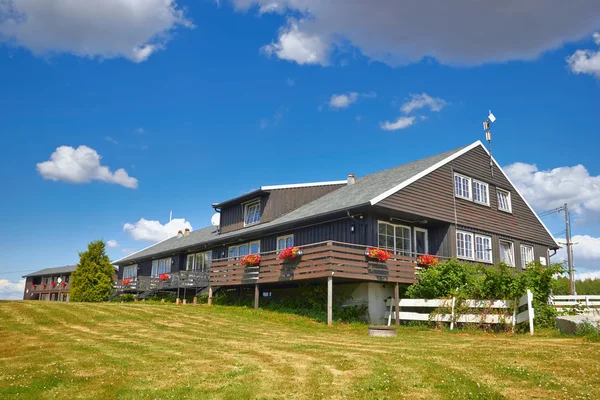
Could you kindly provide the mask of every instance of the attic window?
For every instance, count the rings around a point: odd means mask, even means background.
[[[248,226],[260,222],[260,201],[258,200],[244,205],[244,226]]]

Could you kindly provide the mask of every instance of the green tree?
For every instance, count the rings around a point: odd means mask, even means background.
[[[105,252],[105,243],[101,240],[90,242],[87,251],[79,253],[80,259],[75,272],[72,275],[70,295],[72,301],[85,302],[98,302],[107,300],[113,288],[114,270],[109,258]]]

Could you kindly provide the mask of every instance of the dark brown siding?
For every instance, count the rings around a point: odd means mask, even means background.
[[[536,244],[532,242],[517,239],[504,235],[500,235],[474,229],[459,226],[459,229],[467,232],[480,233],[480,234],[490,236],[492,241],[492,256],[494,264],[501,262],[499,241],[505,241],[512,242],[513,246],[515,261],[515,266],[518,270],[522,270],[521,249],[521,245],[526,245],[533,246],[534,250],[534,260],[539,261],[541,257],[545,259],[547,264],[549,263],[548,256],[548,247],[543,245]],[[453,256],[456,256],[456,251],[453,247]],[[455,243],[455,235],[453,243]]]
[[[556,247],[553,240],[536,217],[499,169],[495,165],[493,178],[490,172],[489,157],[482,147],[478,147],[472,150],[380,202],[380,206],[400,211],[408,212],[430,218],[454,223],[455,219],[458,225],[528,241],[532,243],[542,244],[548,247]],[[454,198],[454,187],[453,172],[457,172],[489,184],[490,206],[480,205],[464,199]],[[511,191],[512,215],[498,210],[497,201],[496,187]]]
[[[318,186],[272,190],[268,195],[261,198],[261,215],[260,222],[263,223],[271,221],[280,216],[300,207],[340,187],[340,185],[327,185],[325,186]],[[221,211],[221,224],[220,228],[222,233],[226,233],[243,228],[243,213],[244,205],[240,203],[223,208]]]

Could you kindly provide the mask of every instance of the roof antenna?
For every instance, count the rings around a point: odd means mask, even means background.
[[[486,131],[486,139],[488,142],[490,153],[490,167],[491,175],[493,178],[493,167],[492,146],[492,135],[490,130],[491,124],[495,122],[496,118],[489,109],[489,114],[487,120],[483,122],[484,131]]]

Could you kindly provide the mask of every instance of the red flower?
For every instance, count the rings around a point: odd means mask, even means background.
[[[302,255],[302,251],[300,248],[296,247],[290,247],[283,250],[282,250],[278,257],[279,260],[293,260]]]
[[[42,287],[45,288],[47,285],[47,283],[42,283]]]
[[[125,285],[129,285],[131,282],[131,278],[126,278],[122,280],[122,284]]]
[[[425,267],[435,266],[439,264],[440,262],[438,258],[434,256],[430,255],[422,255],[418,257],[417,262],[420,266],[427,266]]]
[[[241,264],[247,266],[257,266],[261,263],[261,259],[260,255],[252,254],[244,256],[241,260]]]
[[[51,283],[52,287],[55,287],[57,283],[54,281],[52,282]]]
[[[35,289],[37,286],[37,284],[33,284],[32,287]]]
[[[368,248],[366,254],[369,258],[373,258],[378,260],[379,261],[386,261],[393,256],[392,255],[391,253],[383,249],[376,248],[370,247],[372,248]]]
[[[169,280],[169,275],[166,273],[164,273],[159,276],[159,280],[160,282],[164,282]]]
[[[66,283],[68,282],[64,281],[60,283],[62,284],[61,285],[64,287],[68,284]]]

